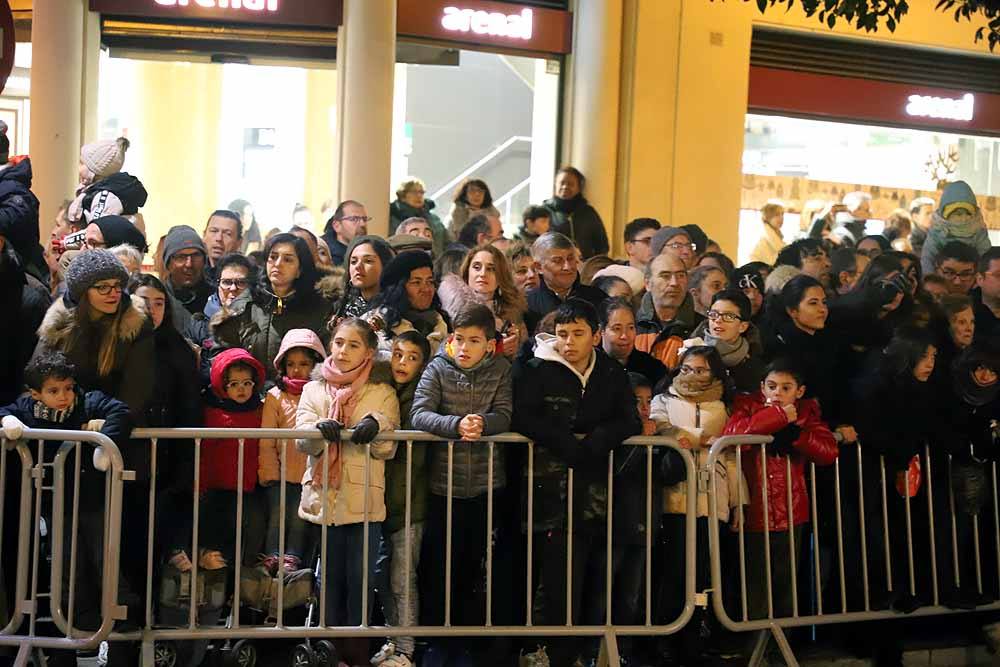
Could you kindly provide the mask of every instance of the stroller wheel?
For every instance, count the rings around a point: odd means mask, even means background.
[[[317,660],[317,667],[336,667],[340,661],[339,655],[332,641],[326,640],[320,640],[314,643],[314,650]]]
[[[177,650],[176,645],[172,642],[154,642],[154,663],[155,667],[175,667],[177,660]]]
[[[236,642],[224,656],[223,663],[225,667],[255,667],[257,659],[257,653],[256,648],[253,643],[248,640],[244,639]]]
[[[305,644],[298,644],[293,650],[291,656],[291,663],[292,667],[318,667],[318,661],[317,656],[309,645]]]

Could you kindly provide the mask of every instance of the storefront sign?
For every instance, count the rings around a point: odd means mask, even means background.
[[[750,66],[748,108],[754,113],[771,113],[892,126],[923,128],[1000,136],[1000,94],[915,86],[905,83],[831,75],[756,66]]]
[[[950,119],[964,121],[972,121],[974,117],[974,111],[975,99],[973,95],[967,93],[959,99],[955,99],[923,95],[910,95],[905,110],[907,115],[943,119]]]
[[[487,47],[491,46],[544,53],[564,54],[571,52],[572,34],[572,14],[566,11],[534,7],[520,6],[516,4],[484,0],[397,0],[397,23],[399,36],[442,41],[467,43]]]
[[[221,24],[249,24],[312,28],[335,29],[343,22],[343,0],[90,0],[90,10],[110,16],[199,21]]]

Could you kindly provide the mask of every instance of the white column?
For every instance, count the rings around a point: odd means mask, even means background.
[[[600,214],[611,238],[614,221],[618,153],[623,5],[623,0],[577,0],[574,9],[574,29],[573,48],[567,80],[565,140],[564,160],[579,169],[587,176],[586,197]]]
[[[87,0],[34,0],[32,20],[32,59],[30,109],[30,149],[34,174],[33,190],[41,202],[40,222],[42,239],[46,238],[58,207],[64,199],[71,197],[78,179],[79,148],[83,142],[94,140],[96,136],[84,136],[89,131],[96,131],[99,30],[96,19],[86,8]]]
[[[396,53],[396,0],[344,0],[344,24],[340,32],[338,50],[340,125],[338,134],[339,156],[339,196],[341,200],[353,199],[364,203],[374,220],[369,226],[370,233],[387,235],[389,218],[394,76]]]

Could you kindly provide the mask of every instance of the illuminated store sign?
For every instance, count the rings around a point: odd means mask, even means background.
[[[532,39],[533,23],[533,10],[526,8],[516,14],[508,14],[450,6],[443,9],[444,14],[441,20],[441,24],[444,29],[449,31],[466,33],[471,32],[480,35],[528,40]]]
[[[905,110],[906,114],[913,116],[964,121],[973,121],[975,100],[973,94],[967,93],[958,99],[921,95],[910,95]]]
[[[274,12],[278,11],[279,0],[153,0],[156,5],[171,7],[180,7],[195,6],[207,9],[231,9],[235,10],[244,9],[249,11],[264,12],[262,11]]]

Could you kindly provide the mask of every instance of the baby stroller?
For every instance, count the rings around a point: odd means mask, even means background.
[[[312,641],[308,639],[294,647],[291,656],[291,667],[337,667],[340,661],[339,653],[332,641],[324,639]],[[319,620],[318,608],[319,597],[314,591],[308,600],[305,623],[305,627],[312,627],[314,620],[318,626]],[[312,573],[317,589],[321,582],[321,563],[320,558],[316,558],[316,563]]]

